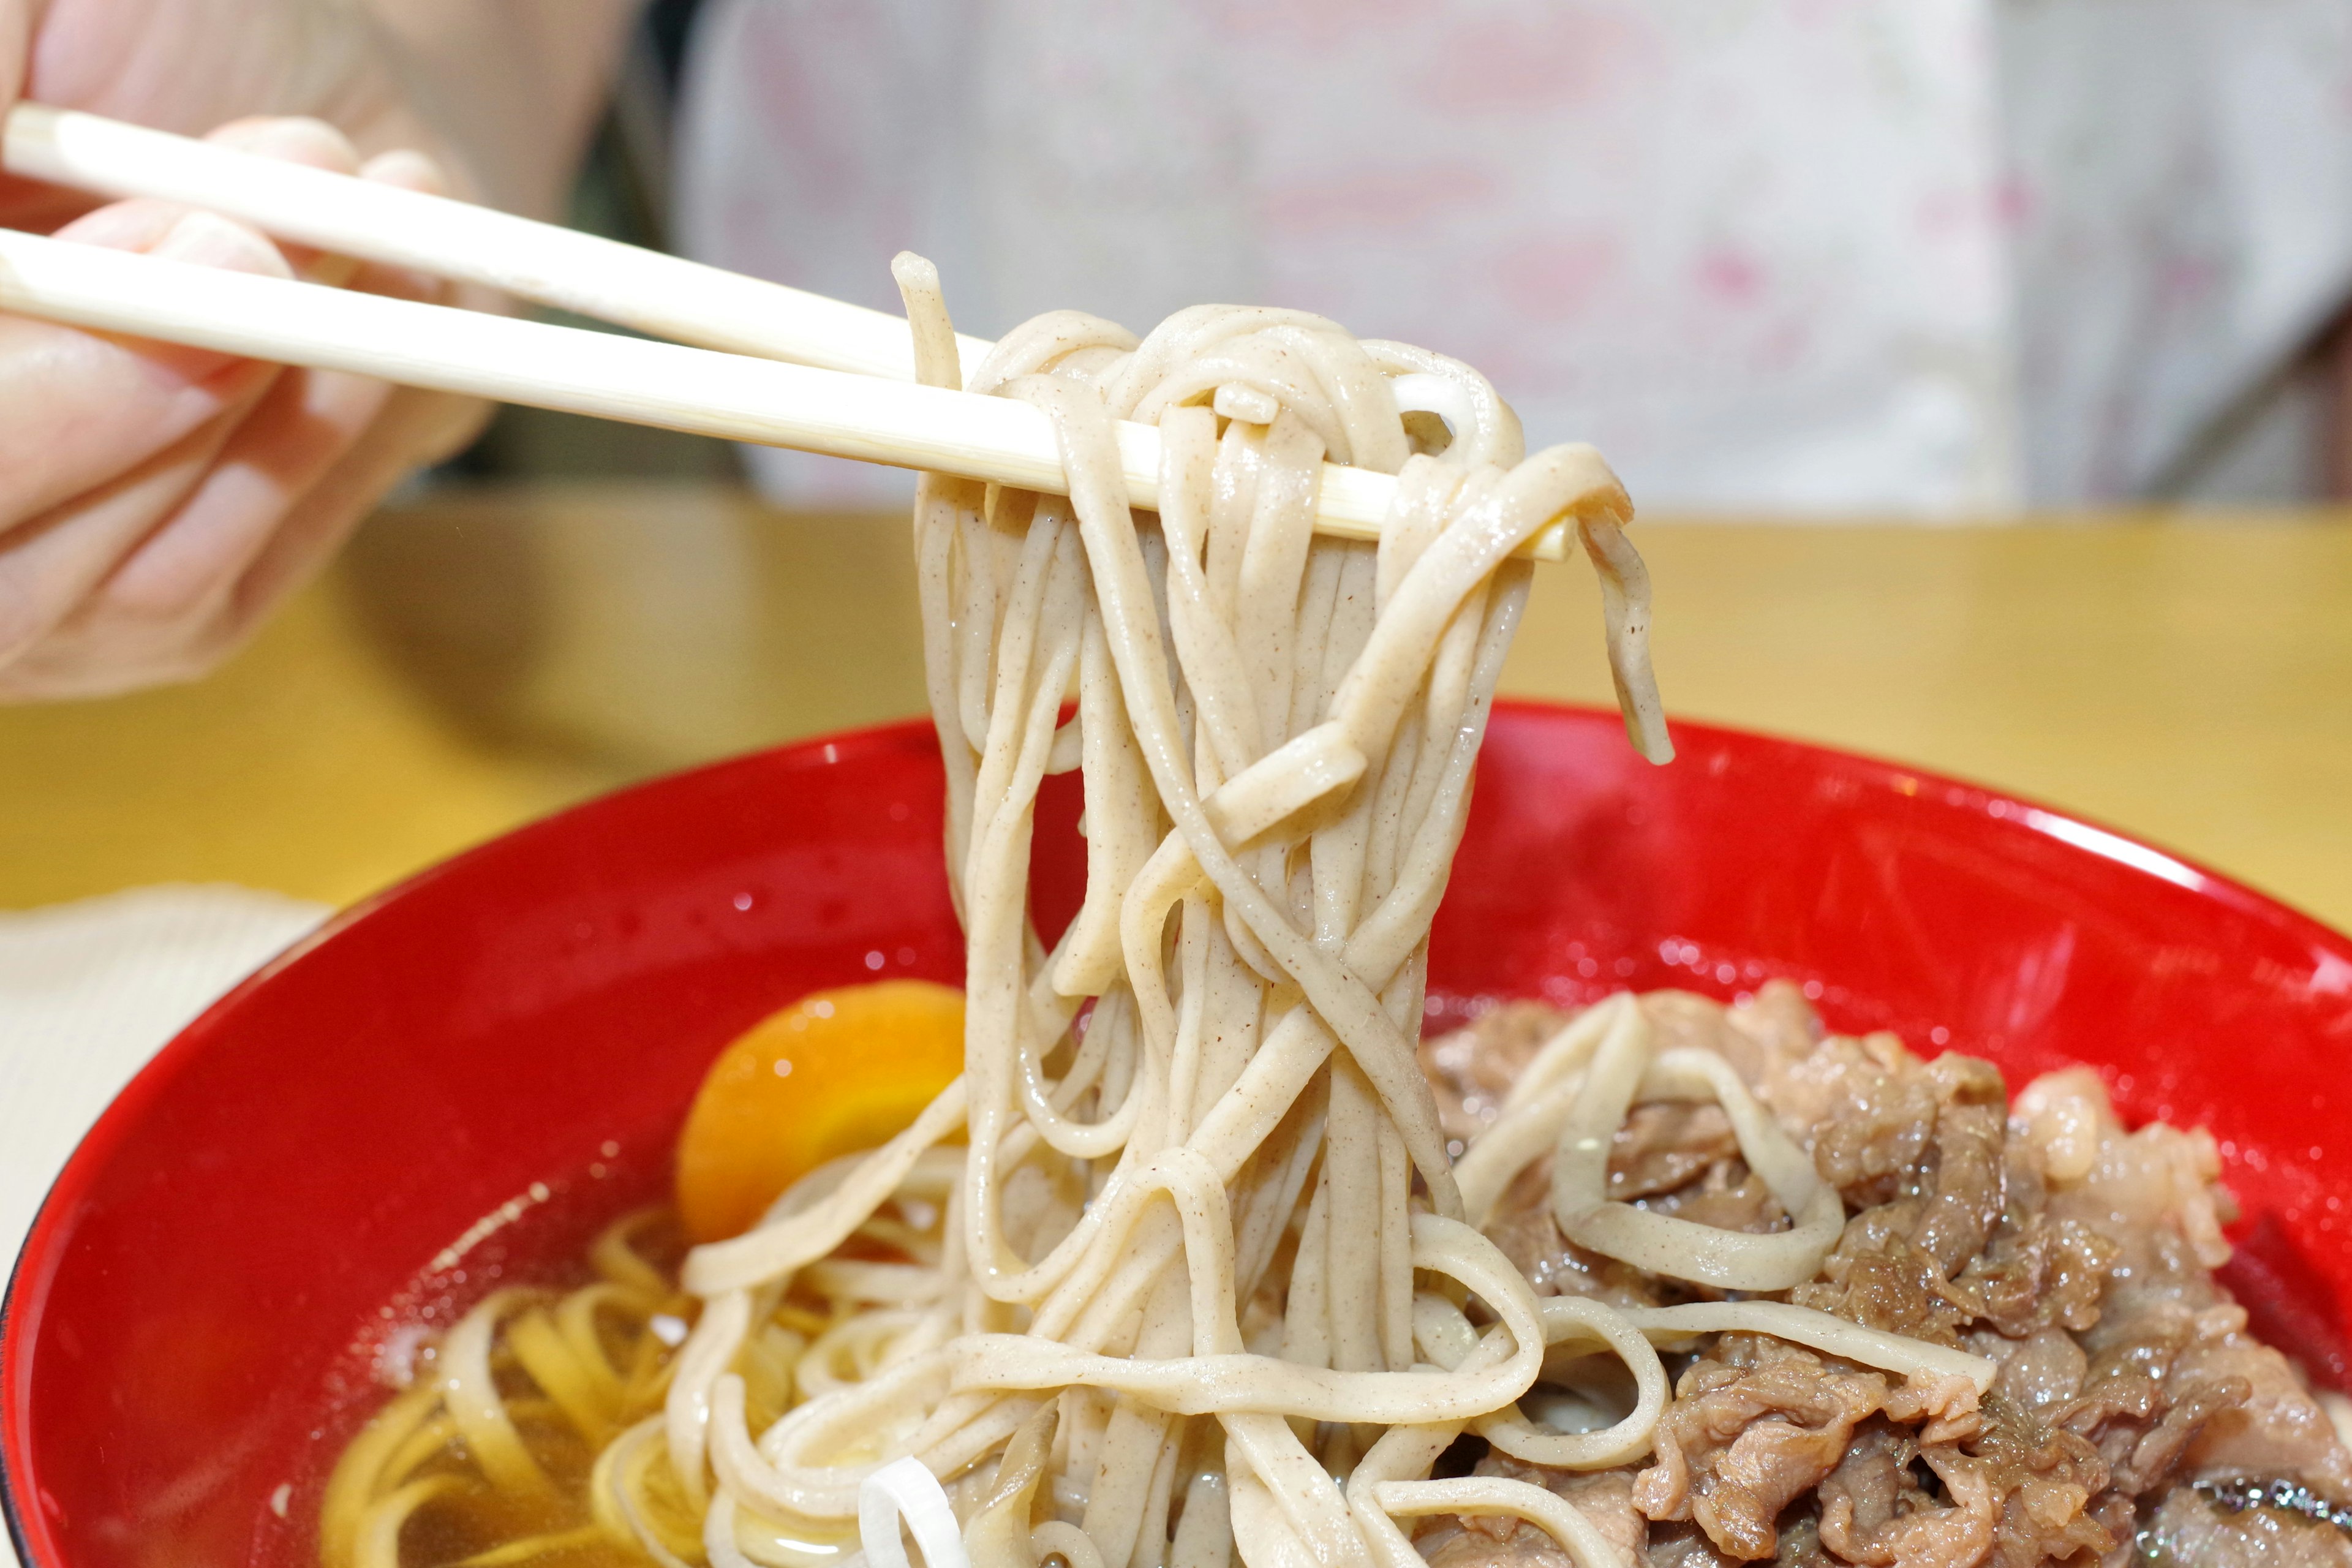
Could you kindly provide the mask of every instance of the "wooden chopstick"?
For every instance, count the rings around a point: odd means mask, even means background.
[[[9,174],[113,197],[147,196],[215,211],[288,240],[339,254],[473,283],[673,341],[904,381],[914,379],[907,323],[898,316],[468,203],[413,192],[79,112],[24,101],[6,112],[0,160]],[[982,339],[958,338],[967,379],[992,345]]]
[[[199,266],[0,229],[0,310],[278,363],[357,373],[417,386],[896,466],[939,470],[1036,490],[1067,490],[1047,417],[1029,405],[898,381],[464,310]],[[1316,529],[1342,538],[1378,539],[1395,490],[1392,476],[1324,464]],[[1154,426],[1120,421],[1115,428],[1132,505],[1156,508],[1160,436]],[[1559,560],[1566,553],[1566,522],[1554,521],[1522,553]]]

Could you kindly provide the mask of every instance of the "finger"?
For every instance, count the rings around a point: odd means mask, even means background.
[[[293,117],[254,117],[220,127],[205,139],[224,142],[243,150],[350,174],[358,168],[357,153],[346,137],[324,121]],[[89,213],[103,200],[86,193],[0,173],[0,226],[48,235]],[[0,47],[5,47],[9,0],[0,0]],[[0,72],[15,58],[0,54]]]
[[[122,199],[95,209],[58,229],[52,238],[132,252],[152,253],[191,209],[176,203],[144,197]]]
[[[395,388],[381,416],[283,515],[263,530],[267,543],[242,573],[160,602],[128,572],[120,572],[94,592],[80,609],[16,663],[0,667],[0,700],[88,698],[203,675],[249,638],[276,603],[310,579],[386,491],[416,465],[462,444],[478,429],[488,405],[442,394]]]
[[[70,615],[0,673],[0,696],[89,696],[199,674],[249,635],[271,604],[314,573],[384,490],[416,465],[453,452],[479,429],[488,407],[468,400],[393,390],[362,377],[291,372],[235,431],[166,521],[142,536]],[[404,188],[435,191],[444,184],[437,164],[415,153],[393,153],[370,161],[362,174]],[[412,299],[436,299],[447,291],[440,280],[404,269],[369,266],[352,280],[358,287]],[[134,246],[149,239],[169,210],[110,214],[107,237]]]
[[[361,173],[361,159],[356,148],[342,132],[324,121],[304,117],[248,117],[219,126],[204,140],[249,153],[348,175]],[[278,245],[297,274],[310,280],[339,286],[347,281],[355,265],[350,259],[281,240]]]
[[[193,493],[230,437],[243,409],[225,412],[105,486],[51,510],[13,531],[0,553],[0,674],[8,669],[82,610],[91,594],[159,523]]]
[[[117,338],[17,317],[0,316],[0,544],[5,544],[9,529],[100,486],[162,452],[260,387],[278,374],[277,368],[198,350]],[[216,216],[184,213],[150,253],[184,261],[283,275],[283,261],[265,239]]]
[[[357,149],[341,131],[322,120],[299,116],[253,116],[224,123],[204,138],[206,142],[242,152],[307,165],[342,174],[358,174],[362,163]]]
[[[65,226],[55,237],[71,242],[143,253],[155,258],[286,279],[294,276],[281,253],[259,232],[218,216],[150,198],[135,198],[108,205]],[[156,364],[169,367],[194,381],[221,368],[244,363],[233,355],[152,340],[116,339],[107,333],[108,340],[127,343]]]
[[[281,379],[221,451],[214,468],[168,520],[131,551],[107,582],[87,622],[105,621],[111,658],[151,668],[154,660],[133,648],[163,649],[178,627],[203,622],[270,542],[278,522],[344,455],[384,405],[391,390],[385,384],[355,376],[295,372]],[[431,189],[441,180],[436,165],[416,153],[392,153],[373,160],[367,174],[411,188]],[[370,268],[356,282],[376,291],[428,299],[442,291],[438,280],[394,268]],[[404,460],[411,464],[443,455],[420,451],[411,439]],[[467,435],[479,425],[475,416],[463,421]],[[135,233],[134,218],[126,216],[121,226]],[[309,548],[288,556],[308,558]]]
[[[169,203],[136,200],[110,205],[68,226],[57,237],[71,242],[142,252],[156,258],[284,279],[293,276],[280,253],[259,233],[211,213],[191,211]],[[236,356],[187,346],[55,327],[136,353],[154,367],[168,370],[187,381],[197,381],[225,367],[244,363]]]
[[[446,195],[450,184],[441,165],[427,154],[412,148],[399,148],[374,156],[360,168],[361,178],[432,195]]]
[[[226,600],[237,581],[263,551],[282,518],[357,441],[384,406],[392,389],[380,380],[334,373],[301,372],[283,376],[223,447],[212,468],[166,521],[126,555],[107,582],[103,599],[127,633],[149,640],[139,629],[190,625]]]
[[[396,149],[371,158],[361,169],[361,178],[426,195],[446,195],[449,183],[437,162],[415,149]],[[416,301],[441,302],[449,297],[448,286],[436,277],[416,269],[373,264],[359,269],[347,285],[359,290]]]

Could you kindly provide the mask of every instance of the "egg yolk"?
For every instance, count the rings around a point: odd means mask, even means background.
[[[931,982],[900,979],[816,992],[762,1020],[726,1047],[709,1068],[690,1110],[677,1149],[677,1197],[684,1229],[697,1242],[722,1239],[749,1229],[781,1194],[810,1171],[842,1155],[877,1147],[904,1129],[963,1070],[963,993]]]

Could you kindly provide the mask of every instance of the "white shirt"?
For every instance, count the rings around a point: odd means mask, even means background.
[[[2338,0],[715,0],[695,38],[681,137],[679,237],[697,258],[890,309],[889,256],[909,247],[939,262],[961,328],[992,336],[1039,310],[1074,305],[1144,330],[1177,306],[1210,299],[1295,305],[1461,357],[1487,373],[1521,413],[1531,442],[1595,441],[1646,506],[1960,512],[2127,497],[2159,480],[2194,437],[2306,340],[2343,299],[2352,269],[2352,10]],[[872,500],[888,481],[829,460],[758,453],[762,482],[796,500]]]

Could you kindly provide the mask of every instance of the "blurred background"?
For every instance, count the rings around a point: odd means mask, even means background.
[[[908,246],[939,260],[961,328],[991,336],[1047,306],[1076,305],[1140,327],[1199,298],[1299,305],[1479,364],[1522,412],[1531,441],[1594,440],[1629,481],[1658,589],[1657,664],[1673,712],[1904,757],[2104,817],[2352,924],[2352,5],[2343,0],[1485,0],[1440,7],[1387,0],[1125,5],[1077,0],[655,0],[638,24],[571,204],[574,226],[889,308],[888,256]],[[517,823],[631,780],[778,741],[921,710],[903,474],[511,408],[461,458],[413,481],[243,655],[201,684],[96,702],[0,709],[0,910],[161,883],[230,883],[340,905]],[[1505,686],[1524,694],[1609,700],[1590,574],[1549,570]]]

